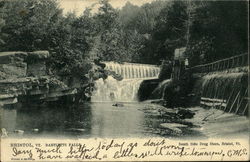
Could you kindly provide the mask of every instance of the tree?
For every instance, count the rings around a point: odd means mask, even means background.
[[[100,31],[104,31],[109,30],[117,25],[116,22],[117,22],[118,14],[117,10],[114,9],[108,1],[109,0],[101,0],[100,2],[100,6],[98,10],[98,12],[95,16],[96,22],[98,25],[99,32]]]
[[[4,17],[5,21],[5,25],[2,29],[2,32],[6,33],[7,37],[3,40],[7,43],[1,50],[17,50],[30,51],[35,50],[42,49],[46,50],[48,46],[47,37],[50,29],[53,23],[57,23],[59,17],[62,17],[62,10],[60,10],[56,1],[50,0],[15,0],[11,1],[6,1],[6,13]]]
[[[95,55],[101,59],[107,61],[113,60],[114,61],[121,61],[125,59],[124,53],[125,49],[123,44],[122,35],[122,31],[120,25],[117,20],[118,20],[118,12],[109,4],[107,0],[104,0],[100,2],[99,12],[95,15],[93,16],[94,22],[94,23],[97,27],[96,28],[95,40],[94,38],[95,44],[92,51],[91,49],[92,56],[93,55]]]
[[[48,66],[50,68],[51,72],[60,77],[76,77],[87,80],[86,79],[85,75],[91,67],[86,58],[86,53],[89,49],[89,46],[87,38],[86,29],[91,28],[91,26],[86,26],[87,19],[78,19],[73,12],[63,16],[62,11],[59,7],[57,0],[14,0],[12,1],[6,1],[5,8],[5,13],[3,17],[5,24],[3,27],[1,25],[2,32],[8,35],[4,38],[5,44],[1,44],[1,50],[10,51],[14,50],[21,51],[48,50],[50,51],[51,55]]]
[[[172,1],[162,9],[159,14],[155,19],[156,23],[152,32],[152,37],[148,41],[145,46],[145,47],[142,51],[142,55],[140,56],[146,59],[148,63],[160,64],[160,60],[165,59],[171,59],[173,58],[173,54],[175,49],[178,48],[185,46],[187,41],[186,38],[188,14],[187,13],[187,3],[184,1]]]
[[[190,43],[188,44],[187,53],[190,57],[192,66],[194,65],[211,62],[220,59],[225,58],[246,52],[248,48],[248,40],[247,36],[248,26],[247,22],[248,18],[247,1],[212,1],[200,2],[194,2],[195,8],[192,14],[192,24],[190,28]]]
[[[132,4],[128,1],[125,5],[119,12],[119,20],[118,20],[124,30],[133,30],[137,29],[135,27],[135,20],[140,11],[141,8],[137,6]]]
[[[5,6],[5,1],[1,0],[0,1],[0,47],[5,44],[5,43],[3,39],[5,35],[4,34],[2,31],[3,26],[4,28],[5,22],[5,21],[3,17],[4,17],[5,13],[5,9],[4,4]]]
[[[74,13],[70,13],[64,17],[57,26],[55,26],[50,38],[53,40],[53,46],[51,46],[50,50],[52,54],[50,63],[51,62],[50,66],[55,70],[54,74],[55,73],[63,77],[74,77],[82,79],[84,81],[88,80],[85,76],[91,68],[91,63],[87,56],[87,53],[90,49],[90,43],[88,40],[88,29],[92,27],[88,25],[88,21],[86,18],[82,17],[77,18]]]
[[[158,17],[160,13],[168,4],[168,2],[162,1],[156,1],[151,3],[147,3],[143,5],[142,5],[137,16],[136,17],[133,22],[135,27],[138,31],[139,33],[144,34],[151,33],[155,28],[157,22],[156,17]]]

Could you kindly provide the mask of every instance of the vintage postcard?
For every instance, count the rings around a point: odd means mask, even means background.
[[[249,52],[248,23],[249,5],[247,0],[119,0],[0,0],[0,116],[1,138],[0,157],[3,162],[22,161],[249,161]]]

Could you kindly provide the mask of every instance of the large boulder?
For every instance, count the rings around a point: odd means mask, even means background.
[[[159,99],[162,97],[160,96],[154,96],[153,93],[155,89],[156,89],[159,84],[159,80],[157,79],[151,79],[149,80],[144,80],[140,85],[140,87],[138,91],[138,97],[140,101],[144,101],[150,99]]]
[[[27,74],[27,64],[25,61],[26,58],[28,54],[24,52],[0,52],[0,80],[4,79],[15,78],[25,77]]]
[[[24,52],[22,52],[18,51],[16,52],[0,52],[0,79],[4,79],[19,78],[29,76],[35,77],[36,76],[42,76],[46,75],[46,60],[49,56],[49,52],[47,51]]]

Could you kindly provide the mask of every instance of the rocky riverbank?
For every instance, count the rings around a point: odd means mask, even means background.
[[[73,99],[73,97],[77,92],[77,86],[72,87],[68,85],[64,82],[60,80],[55,76],[50,74],[49,70],[46,65],[47,60],[49,57],[49,51],[37,51],[35,52],[1,52],[0,55],[0,105],[7,107],[17,106],[20,107],[20,104],[35,103],[48,102],[52,102],[57,101],[63,98],[64,99],[69,98]]]
[[[90,67],[88,73],[82,78],[79,76],[61,76],[57,74],[52,73],[51,67],[50,67],[48,62],[51,54],[47,51],[23,52],[17,52],[0,52],[0,105],[6,107],[20,107],[24,104],[40,104],[45,102],[48,103],[58,103],[61,105],[71,104],[73,103],[77,104],[84,101],[89,100],[94,87],[94,81],[100,78],[106,79],[110,75],[117,80],[122,80],[121,75],[117,74],[113,71],[105,70],[105,65],[96,59],[93,63],[89,63]]]
[[[172,108],[168,108],[161,106],[157,104],[145,104],[144,108],[140,110],[146,114],[150,114],[150,115],[154,114],[155,118],[163,119],[158,122],[155,130],[158,134],[163,135],[170,136],[173,138],[179,138],[180,136],[183,138],[219,138],[236,137],[234,136],[241,137],[247,137],[249,127],[248,122],[249,124],[247,117],[224,112],[224,111],[216,109],[210,108],[205,109],[198,106],[185,108],[180,107]]]

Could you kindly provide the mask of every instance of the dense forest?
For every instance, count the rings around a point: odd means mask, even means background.
[[[89,68],[89,62],[98,59],[107,61],[148,63],[153,64],[160,64],[161,60],[169,59],[173,59],[174,48],[187,47],[186,54],[190,59],[191,66],[209,62],[247,52],[248,46],[248,5],[246,1],[155,1],[143,5],[139,7],[128,2],[125,6],[120,9],[116,9],[106,0],[100,0],[98,12],[92,12],[93,8],[90,7],[84,10],[80,16],[76,16],[75,12],[64,15],[57,0],[0,0],[0,51],[22,51],[49,50],[52,55],[50,59],[50,66],[57,70],[63,74],[71,73],[84,75],[83,71]]]

